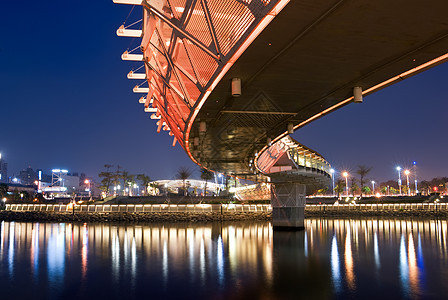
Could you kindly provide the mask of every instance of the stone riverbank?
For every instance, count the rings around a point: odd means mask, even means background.
[[[272,221],[272,212],[225,212],[221,214],[220,212],[139,212],[135,213],[127,212],[77,212],[73,214],[69,212],[24,211],[6,211],[4,210],[0,212],[0,220],[7,221],[46,222],[122,222],[126,223],[143,222],[203,222],[226,221]],[[365,210],[342,209],[338,210],[305,210],[305,218],[324,217],[328,217],[333,218],[337,217],[348,218],[371,217],[398,218],[406,217],[407,218],[448,218],[448,210],[418,210],[414,209],[400,210]]]
[[[12,211],[0,211],[0,220],[9,221],[42,222],[123,222],[127,223],[142,222],[202,222],[225,221],[250,221],[272,220],[271,212],[226,212],[222,214],[218,212],[156,212],[144,213],[140,212],[136,213],[122,212],[88,212],[81,213],[61,212],[29,211],[22,212]]]

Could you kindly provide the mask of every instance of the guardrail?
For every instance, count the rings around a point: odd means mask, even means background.
[[[329,204],[322,204],[306,205],[306,210],[313,211],[331,211],[348,210],[369,211],[373,211],[380,210],[389,211],[412,210],[422,210],[431,211],[444,210],[444,211],[448,210],[448,203],[398,203],[396,204],[341,204],[337,205]]]
[[[85,213],[94,212],[122,212],[139,213],[162,212],[169,212],[173,213],[178,212],[256,212],[271,211],[271,205],[265,204],[258,204],[254,205],[248,204],[187,204],[183,205],[179,204],[133,204],[121,205],[116,204],[112,205],[75,205],[75,212],[81,212]],[[37,211],[60,212],[73,212],[73,206],[69,204],[6,204],[6,210],[13,211]]]
[[[272,211],[271,204],[183,204],[132,204],[122,205],[114,204],[112,205],[75,205],[75,212],[81,212],[85,213],[94,212],[122,212],[139,213],[162,212],[221,212],[255,212]],[[306,205],[305,210],[310,211],[335,211],[344,210],[373,211],[380,210],[389,211],[412,210],[439,211],[438,210],[448,211],[448,203],[403,203],[399,204],[342,204],[338,205],[326,204],[314,204]],[[6,204],[6,210],[13,211],[39,211],[62,212],[73,212],[72,204]]]

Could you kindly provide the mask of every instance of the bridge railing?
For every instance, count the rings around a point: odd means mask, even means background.
[[[168,212],[172,213],[181,212],[197,212],[199,213],[210,212],[266,212],[271,211],[271,205],[267,204],[114,204],[110,205],[75,205],[75,212],[88,213],[100,213],[104,212],[111,213],[118,213],[122,212],[137,213]],[[73,212],[73,206],[69,204],[6,204],[6,210],[11,211],[35,211],[58,212]]]
[[[272,210],[271,204],[126,204],[115,204],[111,205],[75,205],[75,211],[84,213],[97,212],[117,213],[121,212],[138,213],[165,212],[199,212],[268,212]],[[345,210],[358,211],[373,211],[380,210],[389,211],[412,210],[439,211],[438,210],[448,211],[448,203],[402,203],[400,204],[342,204],[338,205],[326,204],[312,204],[306,205],[305,210],[310,211],[341,211]],[[74,208],[69,204],[6,204],[6,210],[13,211],[36,211],[59,212],[72,212]]]
[[[378,210],[391,211],[414,210],[423,210],[427,211],[448,210],[448,203],[404,203],[384,204],[380,203],[378,204],[341,204],[337,205],[329,204],[322,204],[306,205],[306,210],[311,211],[338,211],[342,210],[365,211],[374,211]]]

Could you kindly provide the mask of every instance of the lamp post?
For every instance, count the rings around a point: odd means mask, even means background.
[[[413,162],[414,176],[415,192],[416,195],[418,193],[417,180],[417,168],[416,161]]]
[[[375,188],[375,181],[371,181],[372,185],[372,194],[374,194]]]
[[[348,172],[344,172],[341,174],[345,177],[346,185],[346,194],[347,198],[349,196],[348,189]]]
[[[410,171],[409,170],[405,170],[404,172],[406,176],[407,180],[407,190],[408,188],[407,194],[410,195],[410,191],[409,178]]]
[[[402,192],[401,185],[401,167],[397,166],[396,169],[398,172],[398,180],[399,192],[400,196]]]
[[[134,192],[135,194],[135,189],[137,189],[137,195],[141,194],[139,192],[139,186],[135,183],[133,184]]]
[[[87,189],[89,193],[89,199],[90,201],[92,197],[91,196],[91,186],[90,181],[91,180],[87,179],[83,182],[87,185],[88,185],[88,188]]]
[[[334,189],[335,191],[334,179],[334,175],[335,171],[334,169],[330,169],[330,171],[332,179],[332,193],[333,197],[335,196],[335,192]]]

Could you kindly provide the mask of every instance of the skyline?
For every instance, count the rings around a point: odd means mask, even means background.
[[[197,170],[180,146],[171,147],[172,138],[166,133],[157,134],[154,120],[149,119],[132,88],[136,83],[125,78],[133,66],[120,60],[120,55],[130,44],[132,40],[117,37],[115,32],[130,11],[130,7],[114,5],[112,1],[104,3],[81,1],[68,10],[51,3],[27,3],[24,7],[11,3],[3,4],[0,14],[6,25],[3,42],[0,46],[0,98],[2,102],[2,123],[5,130],[0,145],[0,151],[9,165],[9,174],[16,173],[29,165],[35,169],[65,168],[71,171],[83,172],[96,177],[105,164],[118,164],[132,173],[146,173],[154,179],[169,179],[174,177],[179,167],[184,166]],[[448,142],[444,136],[448,123],[445,116],[448,106],[443,84],[448,72],[448,65],[444,64],[363,98],[364,104],[351,104],[317,120],[294,133],[295,139],[322,154],[336,170],[354,172],[358,164],[373,166],[370,176],[373,180],[383,181],[397,178],[395,168],[398,164],[403,168],[417,160],[419,180],[448,175],[448,164],[445,154]]]

